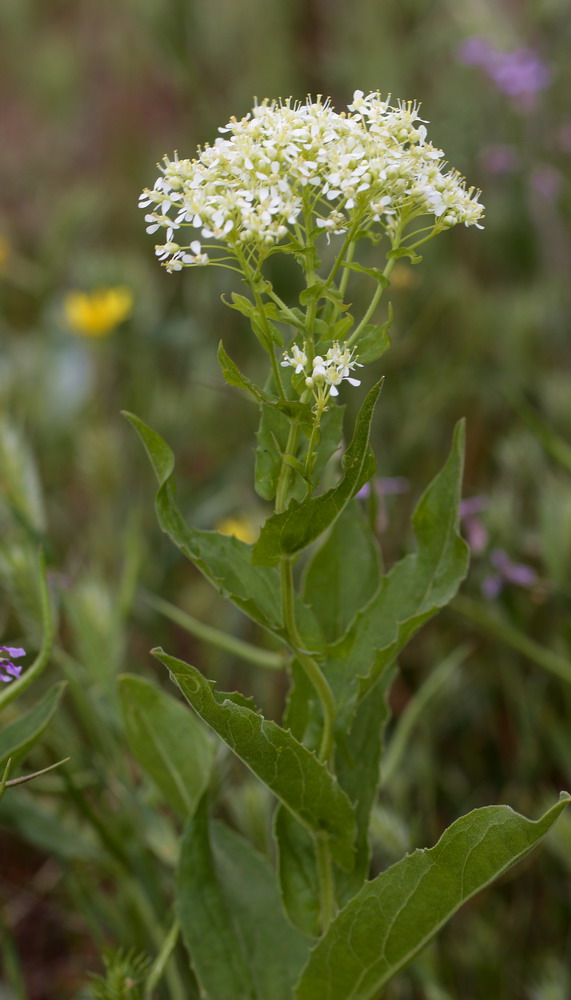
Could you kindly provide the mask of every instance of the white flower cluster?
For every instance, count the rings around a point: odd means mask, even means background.
[[[173,240],[175,231],[190,225],[215,247],[225,246],[233,253],[255,249],[259,252],[283,240],[299,222],[337,233],[345,232],[356,218],[362,228],[377,222],[390,236],[416,216],[432,214],[437,231],[459,223],[478,225],[484,211],[473,188],[468,189],[457,171],[446,171],[442,152],[426,141],[426,125],[418,118],[418,105],[407,102],[392,106],[376,92],[365,95],[357,90],[347,112],[337,114],[327,101],[309,99],[304,103],[264,101],[240,120],[233,119],[220,131],[225,136],[199,150],[195,159],[166,158],[153,189],[142,192],[140,207],[151,209],[146,216],[149,234],[166,229],[166,244],[157,247],[157,254],[170,271],[209,261],[197,239],[187,246]]]
[[[291,356],[284,352],[284,357],[281,363],[282,367],[294,366],[295,374],[306,373],[305,382],[306,387],[316,390],[323,400],[330,395],[335,396],[339,395],[337,387],[342,381],[347,380],[353,387],[361,384],[359,380],[351,376],[351,371],[356,367],[362,367],[353,356],[354,352],[347,348],[342,349],[336,341],[324,357],[318,355],[314,357],[310,365],[306,352],[296,345],[292,345]]]

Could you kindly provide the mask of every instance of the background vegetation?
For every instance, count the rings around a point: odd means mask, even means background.
[[[182,503],[190,519],[206,528],[234,518],[234,530],[256,532],[262,508],[251,487],[256,409],[224,384],[214,353],[221,335],[244,371],[256,372],[262,360],[242,318],[219,302],[229,280],[212,269],[169,276],[157,266],[136,200],[165,151],[189,155],[231,116],[246,113],[254,97],[327,94],[340,109],[358,87],[421,101],[435,142],[482,192],[488,216],[484,232],[454,230],[427,247],[422,265],[398,264],[393,273],[393,347],[380,363],[386,376],[374,443],[384,477],[379,483],[378,535],[388,564],[406,549],[408,516],[419,493],[444,460],[454,421],[465,414],[468,433],[464,526],[474,559],[463,593],[405,652],[392,699],[395,720],[382,800],[377,811],[375,865],[384,867],[408,848],[433,842],[447,823],[475,806],[504,801],[534,817],[571,779],[570,559],[571,555],[571,420],[569,310],[571,111],[569,107],[571,22],[565,0],[469,1],[265,0],[5,0],[0,8],[2,123],[0,246],[0,577],[5,598],[0,620],[3,643],[40,644],[34,553],[43,543],[59,618],[55,655],[35,694],[64,677],[70,683],[61,709],[25,766],[32,771],[69,754],[70,764],[24,788],[10,789],[0,805],[0,893],[3,901],[1,1000],[86,998],[86,970],[101,971],[99,951],[109,946],[153,953],[168,922],[176,823],[130,757],[121,723],[115,678],[122,671],[159,677],[147,650],[158,643],[277,711],[284,696],[284,682],[210,647],[171,621],[154,596],[245,639],[257,639],[247,621],[225,605],[161,535],[154,521],[151,476],[142,450],[118,411],[132,409],[169,441],[177,456]],[[462,911],[432,949],[392,987],[391,1000],[564,1000],[571,995],[571,822],[565,815],[540,855]],[[269,850],[267,803],[258,786],[229,758],[220,756],[221,811],[262,849]],[[126,288],[115,326],[90,337],[70,304],[69,293]],[[283,298],[296,292],[294,273],[275,273]],[[162,994],[176,1000],[176,981]]]

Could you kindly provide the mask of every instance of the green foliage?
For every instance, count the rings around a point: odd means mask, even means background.
[[[196,975],[205,995],[214,1000],[227,1000],[232,997],[248,1000],[291,1000],[293,987],[306,958],[307,942],[288,922],[283,914],[273,872],[268,862],[240,837],[221,823],[209,824],[208,803],[205,796],[188,826],[183,841],[178,875],[177,904],[182,931]]]
[[[53,686],[35,706],[27,713],[12,723],[4,727],[0,733],[0,768],[11,758],[13,764],[22,758],[37,743],[56,712],[66,685],[65,681]]]
[[[314,949],[296,987],[295,1000],[313,1000],[317,995],[332,1000],[373,1000],[396,973],[405,967],[462,904],[528,854],[546,834],[569,802],[569,795],[562,794],[561,801],[536,821],[530,821],[505,806],[492,806],[473,811],[452,824],[432,849],[415,851],[364,886],[339,914]]]
[[[183,705],[150,682],[136,676],[124,675],[120,679],[121,700],[125,732],[131,752],[162,794],[166,803],[185,819],[192,814],[210,779],[214,752],[213,743],[207,731]]]
[[[286,452],[290,423],[282,409],[262,404],[260,424],[257,434],[255,482],[257,495],[267,500],[274,500],[283,457]],[[312,471],[312,480],[316,482],[327,463],[339,446],[342,437],[344,406],[334,406],[325,411],[321,420]],[[309,483],[295,466],[292,470],[289,498],[300,500],[306,496]],[[306,442],[300,442],[294,458],[302,462],[306,455]]]
[[[453,597],[467,571],[468,561],[468,547],[458,533],[460,492],[462,479],[464,443],[464,430],[461,422],[456,429],[450,455],[444,467],[429,486],[419,501],[413,516],[413,523],[418,542],[418,552],[406,556],[383,577],[377,592],[355,619],[343,638],[332,647],[324,668],[336,695],[344,719],[350,718],[355,704],[376,682],[416,631]]]
[[[141,438],[159,481],[159,489],[156,499],[156,509],[160,526],[223,596],[227,597],[256,622],[280,637],[285,637],[280,596],[281,589],[279,577],[274,569],[252,565],[252,548],[236,538],[198,529],[186,524],[176,505],[172,475],[174,459],[171,451],[159,435],[132,414],[125,414]],[[319,628],[311,611],[298,600],[297,605],[300,628],[310,649],[319,649],[322,644]]]
[[[91,975],[90,992],[90,1000],[145,1000],[144,985],[149,966],[149,959],[144,955],[138,954],[134,951],[120,951],[104,953],[103,958],[106,969],[106,976]]]
[[[349,801],[325,766],[287,730],[264,718],[241,697],[216,691],[213,682],[209,682],[192,666],[159,650],[153,652],[169,670],[172,678],[200,717],[207,723],[308,829],[317,835],[325,833],[329,836],[333,855],[342,868],[351,870],[353,863],[354,815]]]
[[[369,444],[372,416],[382,385],[381,380],[369,392],[358,415],[352,440],[343,458],[343,475],[338,485],[319,496],[300,503],[294,500],[285,511],[275,514],[267,520],[253,549],[253,561],[256,566],[275,566],[282,556],[291,556],[297,554],[313,542],[334,522],[352,498],[374,473],[375,463]]]
[[[366,605],[378,587],[380,572],[378,547],[362,514],[358,502],[354,500],[350,502],[335,522],[330,534],[322,546],[316,551],[307,567],[304,579],[303,596],[305,601],[313,610],[321,626],[326,641],[331,644],[343,636],[359,610]]]

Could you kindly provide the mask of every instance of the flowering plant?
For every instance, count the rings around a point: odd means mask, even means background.
[[[213,585],[281,645],[282,655],[252,649],[251,663],[287,669],[290,687],[282,725],[266,718],[243,694],[221,692],[194,667],[157,648],[154,652],[194,711],[190,713],[168,695],[128,674],[122,680],[124,718],[133,751],[170,803],[187,820],[179,861],[176,917],[158,966],[163,968],[181,930],[202,995],[218,1000],[242,997],[263,1000],[374,1000],[389,980],[410,961],[459,906],[531,850],[564,810],[568,795],[534,823],[502,805],[477,809],[451,824],[433,849],[414,852],[370,880],[369,824],[378,789],[390,690],[398,655],[415,632],[453,597],[467,571],[468,549],[458,532],[464,426],[458,425],[447,462],[420,499],[412,519],[418,547],[385,572],[374,533],[360,509],[358,495],[376,472],[369,437],[381,380],[365,396],[335,484],[324,490],[323,478],[343,440],[343,409],[337,404],[345,383],[358,389],[360,369],[379,358],[389,346],[390,310],[381,323],[375,315],[395,261],[404,256],[418,262],[417,247],[458,223],[479,227],[484,207],[431,143],[417,107],[357,91],[347,113],[337,114],[327,101],[262,102],[240,121],[232,119],[214,144],[199,150],[195,159],[166,159],[154,187],[141,195],[149,232],[166,231],[156,253],[169,272],[210,264],[239,273],[251,295],[233,293],[228,304],[246,317],[269,360],[268,382],[261,386],[239,370],[220,343],[218,355],[226,382],[251,394],[261,409],[254,479],[257,493],[275,505],[254,544],[187,525],[175,501],[172,453],[163,440],[137,417],[127,415],[143,441],[159,482],[156,504],[160,526]],[[223,740],[273,794],[276,862],[274,867],[228,826],[213,818],[213,733]],[[304,280],[297,304],[285,303],[263,269],[276,252],[292,255]],[[371,279],[374,291],[360,318],[354,318],[347,298],[350,279]],[[355,259],[365,240],[380,248],[385,266],[367,266]],[[176,730],[177,752],[163,753]],[[197,238],[182,242],[184,228],[195,229]],[[149,733],[161,752],[149,750]]]

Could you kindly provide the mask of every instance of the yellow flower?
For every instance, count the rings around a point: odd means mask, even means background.
[[[416,272],[409,265],[402,263],[397,263],[393,269],[390,278],[391,287],[398,292],[406,292],[412,290],[420,284],[420,278]]]
[[[93,337],[105,336],[109,334],[131,314],[133,303],[133,296],[130,290],[122,285],[114,287],[97,289],[89,293],[75,291],[67,294],[64,301],[64,309],[67,322],[72,332],[80,336]]]
[[[244,542],[251,544],[257,539],[257,533],[251,521],[245,515],[237,515],[237,516],[225,518],[216,524],[216,530],[223,535],[233,536]]]
[[[8,261],[11,254],[11,246],[7,238],[0,233],[0,273],[3,273],[5,270],[5,266]]]

